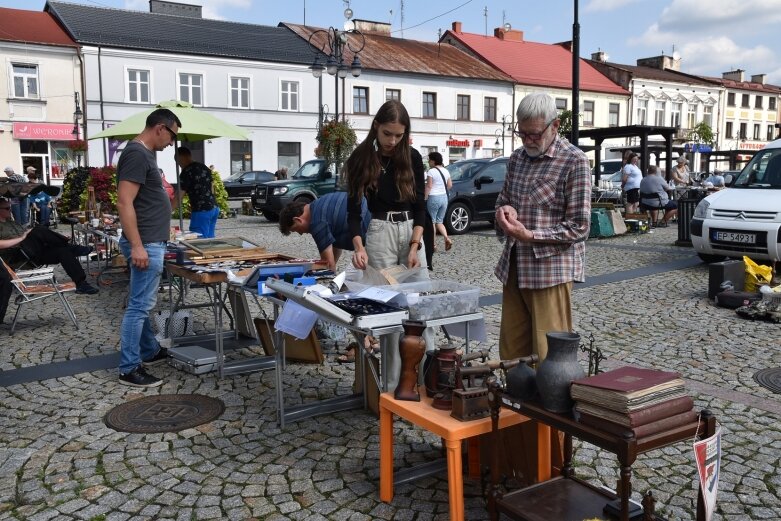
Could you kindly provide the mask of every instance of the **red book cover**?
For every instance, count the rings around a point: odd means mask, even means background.
[[[583,402],[577,402],[576,407],[579,413],[588,414],[593,417],[601,418],[621,425],[628,428],[632,428],[652,422],[660,419],[691,410],[694,405],[693,400],[689,395],[669,400],[665,402],[626,413],[621,413],[596,405]]]
[[[580,422],[612,434],[618,435],[622,435],[627,432],[633,433],[636,438],[640,438],[651,435],[683,425],[694,422],[697,418],[697,412],[693,410],[684,412],[643,425],[634,428],[630,428],[596,417],[586,414],[580,414]]]
[[[650,388],[680,378],[680,375],[676,372],[670,372],[626,366],[589,377],[574,381],[572,385],[580,385],[604,389],[624,393],[630,393],[636,391]]]

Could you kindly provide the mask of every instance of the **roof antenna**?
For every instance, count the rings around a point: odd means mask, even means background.
[[[488,10],[486,5],[484,8],[485,29],[485,35],[487,38],[488,34]]]
[[[439,55],[441,51],[441,47],[442,43],[441,40],[442,34],[442,30],[440,27],[437,32],[438,32],[438,37],[437,41],[438,45],[438,55]]]
[[[401,28],[400,26],[401,32],[401,37],[404,38],[404,34],[403,30],[404,26],[404,0],[400,0],[400,20]]]

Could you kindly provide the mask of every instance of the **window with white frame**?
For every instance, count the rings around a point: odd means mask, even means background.
[[[648,101],[647,99],[639,99],[637,103],[636,123],[640,125],[645,125],[647,121]]]
[[[497,98],[493,97],[484,97],[484,121],[489,122],[497,122]]]
[[[750,102],[749,104],[750,99],[750,95],[748,94],[742,94],[741,103],[741,107],[744,108],[750,108]]]
[[[713,128],[713,105],[705,105],[703,108],[703,120],[709,127]]]
[[[759,140],[760,138],[761,128],[760,124],[754,124],[753,129],[753,139],[755,140]]]
[[[696,126],[697,112],[697,105],[693,103],[688,103],[687,122],[687,128],[692,129]]]
[[[386,100],[390,100],[401,101],[401,90],[399,89],[386,89]]]
[[[127,71],[127,84],[128,102],[135,103],[150,103],[150,70],[129,69]]]
[[[747,139],[747,123],[743,122],[742,121],[739,125],[739,133],[738,137],[743,140]]]
[[[565,98],[556,98],[555,101],[557,111],[561,112],[562,111],[567,110],[567,106],[568,100]]]
[[[671,105],[671,126],[676,127],[680,127],[681,121],[682,103],[678,102],[673,102]]]
[[[619,126],[620,106],[618,103],[609,103],[609,118],[608,127],[615,127]]]
[[[299,82],[295,81],[282,80],[280,88],[280,110],[291,111],[299,111]]]
[[[358,114],[368,114],[369,112],[368,99],[369,95],[369,91],[368,87],[353,87],[353,113]]]
[[[664,126],[665,122],[666,101],[661,100],[655,102],[655,106],[654,123],[655,126]]]
[[[768,141],[772,141],[774,138],[774,131],[775,127],[772,123],[767,126],[767,130],[766,139]]]
[[[764,97],[760,95],[756,95],[755,98],[755,108],[758,109],[763,109],[763,99]]]
[[[249,96],[250,88],[250,79],[246,77],[230,77],[230,106],[234,108],[243,108],[247,109],[250,108]]]
[[[179,73],[179,99],[190,103],[195,106],[203,106],[203,76],[199,74],[183,73]]]
[[[457,120],[470,120],[470,95],[457,95]]]
[[[587,126],[594,126],[594,101],[583,101],[583,124]]]
[[[38,78],[38,65],[32,64],[12,63],[13,87],[13,96],[17,98],[25,98],[38,99],[40,95],[38,87],[39,83]]]
[[[436,103],[436,93],[430,92],[422,92],[422,118],[437,118]]]
[[[776,98],[771,96],[768,101],[768,110],[776,110]]]

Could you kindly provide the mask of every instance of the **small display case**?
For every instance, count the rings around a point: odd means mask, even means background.
[[[480,289],[475,287],[448,280],[439,280],[434,279],[380,287],[405,294],[403,299],[393,299],[394,302],[400,301],[405,303],[403,307],[409,307],[409,318],[413,320],[431,320],[479,312],[479,303]],[[351,291],[358,293],[369,287],[359,283],[349,282],[348,284]]]

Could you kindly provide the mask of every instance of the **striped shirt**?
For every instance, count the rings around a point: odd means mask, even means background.
[[[516,209],[519,221],[533,233],[533,241],[523,242],[508,237],[494,273],[503,283],[507,283],[511,253],[514,247],[519,288],[541,289],[572,281],[584,282],[585,242],[590,232],[590,202],[591,192],[589,163],[585,153],[567,141],[557,136],[545,153],[536,158],[529,157],[522,147],[514,151],[508,163],[508,170],[504,186],[497,199],[496,207],[510,204]],[[497,227],[497,233],[503,238],[503,232]]]
[[[335,192],[323,196],[310,203],[310,218],[309,231],[316,243],[319,252],[323,252],[330,246],[344,250],[353,250],[352,236],[347,218],[347,192]],[[365,238],[371,216],[367,208],[366,198],[361,200],[361,221],[360,225],[361,237]]]

